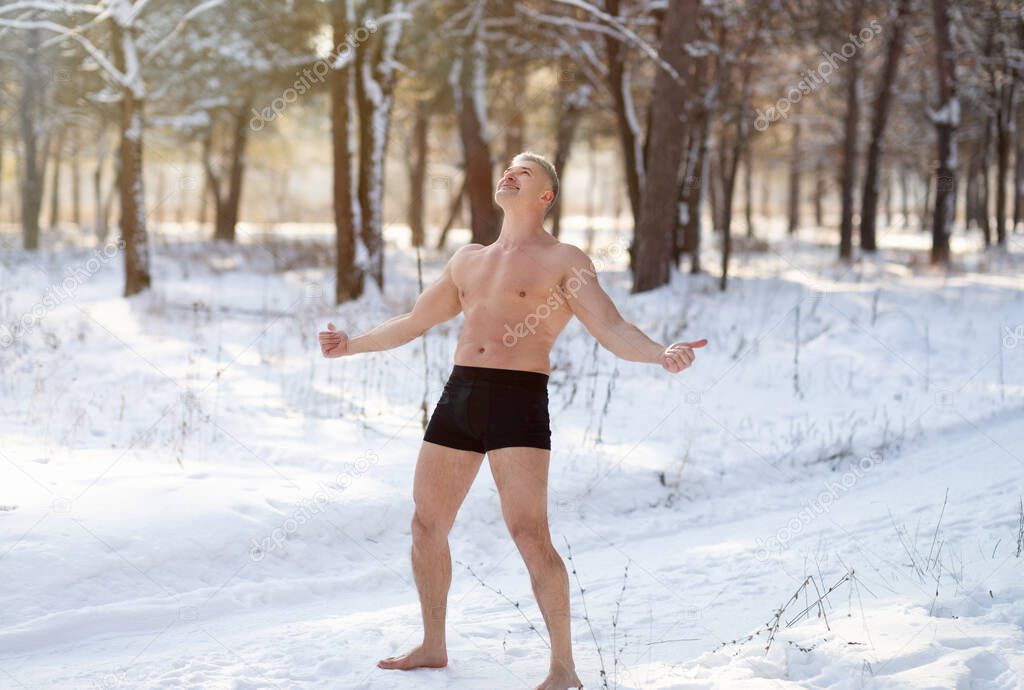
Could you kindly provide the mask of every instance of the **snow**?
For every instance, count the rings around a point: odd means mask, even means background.
[[[959,125],[960,119],[960,110],[959,99],[955,96],[943,104],[938,111],[931,113],[931,119],[934,124],[941,125],[948,125],[955,128]]]
[[[282,226],[272,238],[243,223],[238,246],[209,245],[188,229],[152,226],[154,289],[126,299],[119,256],[90,273],[68,297],[32,308],[97,248],[64,244],[31,255],[18,249],[13,227],[0,234],[0,555],[6,583],[0,594],[0,686],[16,688],[533,688],[547,669],[547,649],[526,621],[543,626],[524,567],[503,523],[494,484],[485,462],[449,536],[454,557],[446,669],[402,673],[378,670],[375,662],[419,642],[419,610],[409,564],[412,475],[421,436],[421,401],[432,409],[447,375],[461,317],[394,351],[330,361],[320,358],[314,334],[330,320],[357,333],[410,308],[417,295],[415,258],[404,226],[385,225],[388,286],[351,304],[332,307],[331,226]],[[616,688],[1016,688],[1024,671],[1024,554],[1017,556],[1024,474],[1024,291],[1019,238],[1004,252],[983,252],[978,236],[951,238],[956,269],[950,276],[909,261],[927,254],[928,236],[891,229],[880,233],[881,257],[837,266],[833,233],[787,238],[782,224],[757,223],[772,233],[771,251],[753,252],[737,239],[729,292],[719,293],[716,276],[673,274],[670,286],[630,296],[624,233],[602,228],[592,251],[605,286],[626,318],[662,342],[708,337],[693,368],[674,377],[654,366],[616,360],[573,321],[552,352],[550,516],[554,543],[571,569],[574,653],[584,687],[601,688],[600,669]],[[439,274],[445,256],[424,250],[424,282]],[[583,244],[582,219],[565,218],[564,239]],[[34,326],[10,340],[5,326],[29,312]],[[789,601],[769,650],[766,624]],[[814,599],[839,582],[818,610]],[[718,265],[711,247],[703,265]]]
[[[457,111],[461,110],[462,96],[460,82],[460,78],[462,66],[462,57],[457,53],[452,62],[452,65],[448,72],[447,81],[451,89],[455,106]]]
[[[130,125],[124,130],[123,134],[124,138],[133,142],[137,145],[142,142],[143,132],[143,128],[139,105],[136,103],[131,115]]]

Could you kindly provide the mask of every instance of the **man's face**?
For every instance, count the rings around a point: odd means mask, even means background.
[[[543,211],[554,194],[550,188],[550,184],[544,171],[539,165],[530,160],[514,159],[510,165],[499,179],[495,193],[495,201],[501,208],[506,210],[513,207],[526,208],[535,205]]]

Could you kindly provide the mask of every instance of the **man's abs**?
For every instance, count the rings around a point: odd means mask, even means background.
[[[467,324],[461,333],[455,350],[454,361],[456,365],[533,371],[546,374],[550,374],[550,354],[553,343],[539,333],[529,334],[528,338],[515,338],[504,333],[500,330],[488,329],[487,334],[475,332]]]

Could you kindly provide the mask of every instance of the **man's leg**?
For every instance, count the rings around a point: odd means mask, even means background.
[[[551,541],[547,516],[547,485],[550,450],[525,447],[509,447],[489,451],[488,458],[499,494],[503,516],[510,533],[529,571],[532,588],[549,633],[552,654],[549,675],[538,689],[549,690],[581,687],[572,658],[568,575],[564,563]]]
[[[457,513],[482,463],[483,453],[455,449],[423,441],[415,470],[413,494],[415,508],[412,524],[412,565],[420,600],[424,630],[423,643],[406,654],[381,660],[378,664],[379,668],[405,670],[424,666],[439,667],[447,664],[445,629],[447,596],[452,576],[450,551],[447,538]]]

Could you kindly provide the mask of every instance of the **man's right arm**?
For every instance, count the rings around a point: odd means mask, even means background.
[[[458,290],[452,278],[452,265],[460,253],[471,247],[478,247],[482,245],[467,245],[458,250],[445,267],[440,277],[420,294],[410,312],[389,319],[363,334],[350,338],[344,333],[333,330],[333,324],[329,324],[329,330],[320,333],[320,342],[323,355],[330,358],[360,353],[381,351],[396,348],[423,334],[433,326],[451,319],[461,312],[461,302],[458,295]]]
[[[673,343],[667,347],[651,339],[636,326],[625,320],[605,291],[599,286],[595,265],[583,251],[571,245],[566,245],[567,259],[566,265],[567,269],[562,288],[571,309],[578,319],[603,347],[622,359],[635,362],[658,363],[669,372],[677,373],[691,366],[694,359],[693,349],[707,345],[706,339],[690,342]]]
[[[572,277],[564,280],[563,288],[568,304],[576,317],[604,348],[620,358],[631,361],[649,363],[658,363],[666,347],[652,340],[633,324],[625,320],[611,299],[599,284],[596,269],[592,261],[583,251],[572,245],[566,245],[567,266],[566,275],[572,272]]]

